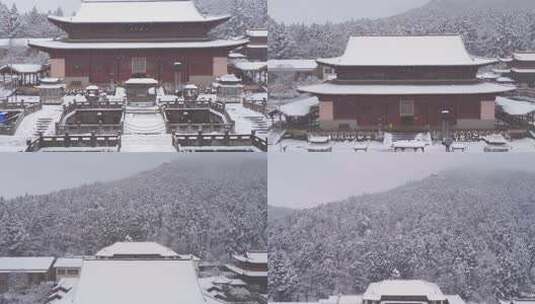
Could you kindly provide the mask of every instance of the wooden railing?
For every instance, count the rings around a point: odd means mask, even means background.
[[[121,138],[120,134],[116,135],[96,135],[94,132],[90,135],[72,135],[66,134],[62,136],[44,136],[41,132],[35,140],[28,140],[27,145],[26,152],[36,152],[44,148],[65,148],[76,147],[80,148],[85,147],[117,147],[118,152],[121,147]]]
[[[124,121],[124,115],[122,115],[121,121],[116,124],[86,124],[82,123],[74,124],[67,124],[66,120],[70,114],[78,110],[92,110],[96,111],[103,110],[116,110],[124,108],[124,103],[120,102],[101,101],[93,102],[77,102],[75,101],[67,105],[63,105],[63,111],[58,122],[55,125],[56,134],[60,134],[79,133],[77,134],[95,132],[98,134],[115,134],[123,131]]]
[[[186,101],[173,101],[160,106],[160,111],[164,119],[166,129],[168,133],[185,133],[208,132],[220,132],[233,131],[234,129],[235,123],[225,109],[225,104],[220,102],[204,101],[184,102]],[[222,123],[176,123],[170,122],[166,110],[172,110],[175,109],[210,109],[222,115],[224,122]]]
[[[243,102],[243,105],[244,107],[253,111],[258,112],[265,115],[267,114],[267,104],[265,101],[260,103],[250,100],[245,99]]]
[[[244,135],[237,135],[226,133],[221,135],[211,134],[204,134],[200,132],[196,134],[181,135],[183,134],[173,134],[172,139],[173,146],[180,152],[185,147],[218,147],[216,146],[225,147],[254,147],[263,152],[267,152],[268,146],[267,140],[256,136],[255,133]]]

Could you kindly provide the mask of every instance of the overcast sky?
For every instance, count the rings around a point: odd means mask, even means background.
[[[4,153],[0,159],[0,196],[8,198],[26,194],[44,194],[57,190],[69,188],[99,181],[103,182],[127,177],[146,170],[154,168],[165,162],[179,158],[180,154],[166,153],[154,153],[150,154],[140,153],[38,153],[32,154],[28,153]]]
[[[305,24],[330,22],[337,23],[354,19],[369,18],[373,19],[395,15],[423,5],[431,0],[268,0],[269,15],[277,21],[282,21],[286,23],[305,23]]]
[[[80,0],[0,0],[2,2],[10,6],[15,3],[20,11],[26,11],[30,10],[35,5],[40,11],[45,12],[50,11],[48,10],[54,11],[60,6],[63,8],[65,13],[69,15],[76,10],[79,6],[81,2]]]
[[[419,180],[447,169],[463,168],[486,168],[528,170],[535,172],[535,158],[531,153],[487,154],[394,154],[372,153],[368,154],[342,153],[313,154],[309,153],[270,153],[268,167],[268,198],[269,204],[297,209],[309,208],[321,204],[345,199],[352,196],[386,191],[410,182]]]

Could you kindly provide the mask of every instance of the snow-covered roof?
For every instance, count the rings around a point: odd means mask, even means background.
[[[515,90],[517,88],[512,85],[504,85],[487,82],[468,84],[419,84],[421,85],[411,84],[340,84],[329,82],[321,84],[299,87],[299,91],[315,94],[332,95],[425,95],[442,94],[446,95],[467,94],[496,94]]]
[[[55,257],[0,257],[0,273],[9,273],[13,272],[18,273],[45,272],[49,271],[54,261]]]
[[[155,23],[198,22],[216,21],[221,20],[228,19],[230,16],[203,16],[196,7],[193,1],[177,0],[132,0],[128,1],[120,0],[84,0],[81,5],[75,16],[69,17],[48,16],[53,21],[72,23],[142,23],[146,22]]]
[[[233,255],[233,258],[239,261],[243,262],[261,264],[266,264],[267,262],[267,252],[265,251],[251,251],[245,253],[247,254],[243,255]]]
[[[448,303],[451,304],[465,304],[465,301],[458,295],[446,295],[447,300],[448,298]]]
[[[535,69],[531,69],[517,68],[513,68],[510,70],[514,73],[523,74],[523,73],[527,74],[531,74],[535,73]]]
[[[367,36],[351,37],[349,41],[345,52],[341,57],[324,59],[318,59],[318,62],[335,66],[475,66],[491,64],[498,60],[477,58],[470,55],[467,51],[461,36],[451,35],[443,35],[441,36]]]
[[[169,260],[126,261],[108,260],[92,260],[84,262],[74,302],[76,304],[115,304],[119,303],[138,304],[156,303],[161,304],[174,304],[178,303],[199,304],[206,304],[199,285],[193,261]]]
[[[158,81],[152,78],[131,78],[125,82],[125,84],[130,85],[140,84],[151,85],[157,85],[158,83]]]
[[[70,257],[66,258],[58,258],[54,264],[55,269],[56,268],[81,268],[83,263],[83,258],[81,257]]]
[[[176,257],[179,255],[172,250],[166,247],[154,242],[117,242],[110,246],[104,248],[97,252],[96,256],[99,257],[129,256],[151,256],[172,257]]]
[[[39,64],[9,64],[1,67],[0,68],[0,72],[4,72],[8,73],[11,69],[13,72],[20,73],[38,73],[42,71],[43,71],[43,66]]]
[[[246,44],[248,40],[244,39],[240,40],[217,40],[195,41],[179,41],[173,42],[169,41],[165,42],[76,42],[76,43],[59,40],[32,40],[29,43],[30,46],[43,49],[64,49],[68,50],[81,49],[93,50],[110,49],[189,49],[212,48],[224,48],[235,47]]]
[[[524,101],[516,100],[504,97],[497,96],[496,100],[496,104],[501,107],[504,112],[510,115],[526,115],[535,112],[535,103]]]
[[[310,112],[312,107],[319,105],[319,100],[317,96],[302,95],[288,103],[281,106],[279,110],[284,114],[288,116],[300,117],[308,115]]]
[[[268,273],[267,271],[255,271],[247,270],[240,268],[236,266],[227,264],[225,266],[228,270],[240,275],[248,277],[253,277],[258,278],[267,277]]]
[[[267,68],[267,62],[259,62],[241,61],[236,61],[238,62],[234,62],[234,67],[242,71],[255,71],[265,69]]]
[[[270,71],[287,71],[302,70],[306,71],[313,70],[317,69],[318,65],[315,60],[301,59],[286,59],[282,60],[268,60],[268,67]]]
[[[372,300],[379,301],[384,296],[425,296],[430,301],[443,301],[447,299],[436,284],[420,280],[386,280],[381,282],[371,283],[362,297],[365,300]]]
[[[247,36],[252,37],[267,37],[268,35],[268,31],[266,30],[262,30],[259,29],[255,30],[249,30],[246,32]]]
[[[517,52],[513,54],[513,59],[519,61],[535,61],[535,52]]]

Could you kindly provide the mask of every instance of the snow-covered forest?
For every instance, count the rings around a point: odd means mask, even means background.
[[[157,169],[115,182],[93,184],[43,195],[31,195],[0,201],[0,256],[41,256],[92,255],[100,249],[117,241],[124,241],[128,236],[136,241],[155,241],[184,254],[192,253],[204,259],[214,261],[226,261],[231,253],[242,253],[248,249],[267,249],[266,225],[267,215],[266,163],[264,155],[240,156],[224,158],[205,157],[200,160],[184,159],[163,165]]]
[[[455,33],[463,35],[468,49],[472,54],[482,56],[501,56],[510,54],[514,50],[535,49],[535,1],[529,0],[432,0],[428,5],[393,17],[374,20],[363,19],[339,23],[316,24],[308,25],[279,23],[272,19],[268,20],[268,27],[270,31],[269,54],[272,59],[295,58],[310,58],[329,57],[341,55],[346,46],[348,38],[353,35],[404,34],[426,34]],[[343,9],[338,6],[332,9]]]
[[[366,195],[310,209],[291,212],[270,223],[269,232],[270,251],[269,255],[270,271],[269,282],[270,298],[279,301],[315,299],[332,295],[364,292],[369,283],[395,277],[424,279],[438,284],[445,292],[458,294],[466,300],[481,303],[497,303],[497,299],[509,299],[525,292],[533,294],[535,283],[535,174],[510,171],[467,170],[461,171],[450,171],[382,193]]]

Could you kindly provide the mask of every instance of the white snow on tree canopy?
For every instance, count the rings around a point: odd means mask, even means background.
[[[114,260],[85,260],[83,266],[74,304],[115,304],[119,303],[138,304],[156,303],[161,304],[175,304],[179,303],[196,304],[206,304],[200,288],[193,262],[176,260],[139,260],[135,261],[129,260],[120,261]]]
[[[50,20],[56,20],[61,22],[78,23],[141,23],[145,22],[158,23],[185,22],[201,22],[221,20],[228,18],[228,16],[203,16],[192,1],[176,0],[158,1],[152,0],[118,1],[101,1],[87,0],[82,2],[81,6],[75,16],[71,17],[64,17],[50,16]]]
[[[366,291],[363,295],[363,300],[370,300],[379,301],[384,296],[424,296],[430,301],[442,301],[447,300],[445,296],[436,284],[420,280],[387,280],[379,282],[373,283],[369,285]]]
[[[19,273],[38,272],[47,272],[51,267],[54,261],[54,257],[0,257],[0,273],[19,272]]]
[[[512,85],[503,85],[486,82],[482,83],[466,84],[427,84],[416,85],[392,84],[388,85],[370,84],[338,84],[328,82],[321,84],[299,87],[299,91],[316,94],[333,95],[425,95],[442,94],[447,95],[470,94],[493,94],[513,91],[517,88]]]
[[[341,57],[322,59],[316,60],[320,63],[336,66],[478,66],[491,64],[497,62],[497,60],[485,59],[473,57],[467,52],[461,36],[449,35],[441,36],[367,36],[351,37],[349,41],[345,52]]]
[[[172,250],[166,247],[154,242],[117,242],[110,246],[104,248],[97,252],[96,256],[99,257],[129,256],[133,255],[140,256],[150,256],[173,257],[178,257],[178,254]]]

